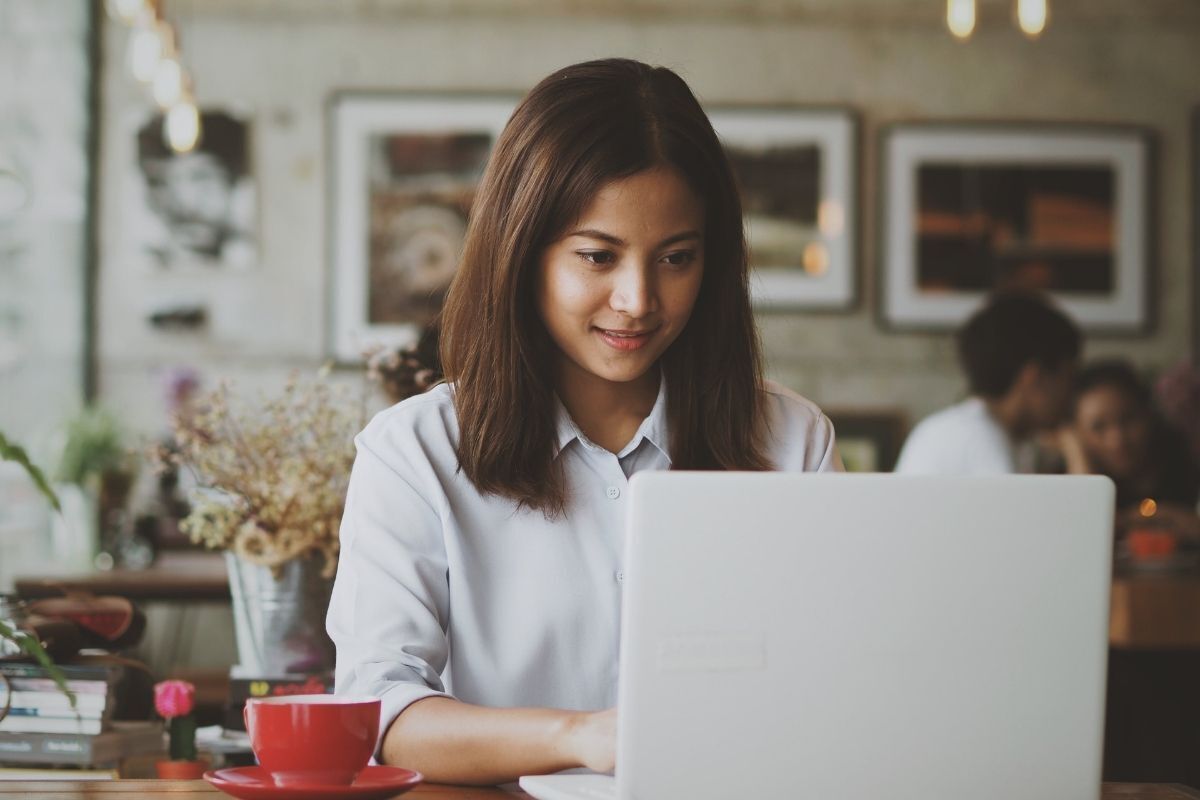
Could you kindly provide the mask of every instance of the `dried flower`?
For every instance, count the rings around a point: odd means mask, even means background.
[[[322,555],[325,576],[332,576],[336,568],[339,526],[354,453],[353,436],[364,424],[365,410],[345,393],[320,380],[302,380],[293,375],[280,396],[254,407],[237,402],[226,385],[194,402],[190,413],[173,418],[176,453],[163,452],[161,458],[192,470],[200,487],[190,512],[180,527],[194,540],[214,549],[226,549],[253,563],[277,569],[290,559]]]

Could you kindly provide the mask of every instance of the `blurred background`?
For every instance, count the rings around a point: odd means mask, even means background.
[[[133,653],[158,676],[185,675],[204,688],[217,718],[243,643],[234,632],[225,561],[197,550],[195,536],[232,550],[234,540],[179,530],[203,481],[169,454],[203,458],[170,430],[223,381],[251,406],[284,396],[289,380],[300,380],[297,419],[337,405],[347,429],[436,378],[433,321],[456,261],[474,186],[496,135],[521,95],[555,68],[596,57],[624,56],[672,67],[691,85],[730,150],[746,199],[759,323],[770,377],[814,400],[833,417],[850,468],[887,471],[912,424],[967,395],[952,334],[991,288],[1046,289],[1085,331],[1085,359],[1124,358],[1149,384],[1200,359],[1200,210],[1200,4],[1192,0],[331,0],[0,0],[0,431],[43,469],[64,505],[55,513],[15,462],[0,464],[0,588],[32,599],[71,586],[135,598],[149,623]],[[1177,678],[1166,745],[1133,731],[1112,775],[1129,779],[1194,777],[1200,714],[1195,678],[1200,642],[1200,581],[1162,602],[1183,626],[1114,644],[1129,651],[1185,654],[1130,681],[1146,688]],[[310,380],[341,392],[325,407],[302,397]]]

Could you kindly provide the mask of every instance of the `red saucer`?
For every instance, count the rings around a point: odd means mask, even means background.
[[[367,766],[351,785],[310,785],[282,787],[275,785],[269,773],[259,766],[221,769],[206,772],[203,778],[221,791],[243,800],[328,800],[334,798],[355,798],[359,800],[384,800],[402,793],[418,785],[424,779],[420,773],[396,767],[382,766]]]

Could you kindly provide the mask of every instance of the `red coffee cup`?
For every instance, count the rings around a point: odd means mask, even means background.
[[[379,699],[321,694],[248,699],[244,708],[244,717],[252,748],[260,764],[279,786],[350,785],[367,765],[374,751],[380,726],[381,704]]]

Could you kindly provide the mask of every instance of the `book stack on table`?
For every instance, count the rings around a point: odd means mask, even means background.
[[[107,664],[67,665],[61,667],[75,700],[74,706],[40,665],[0,661],[0,673],[7,681],[0,681],[0,709],[9,706],[8,713],[0,722],[0,777],[25,777],[29,768],[50,766],[79,769],[97,768],[114,769],[128,756],[161,751],[164,745],[163,727],[160,721],[118,722],[113,720],[116,703],[116,687],[122,675],[122,667]]]

